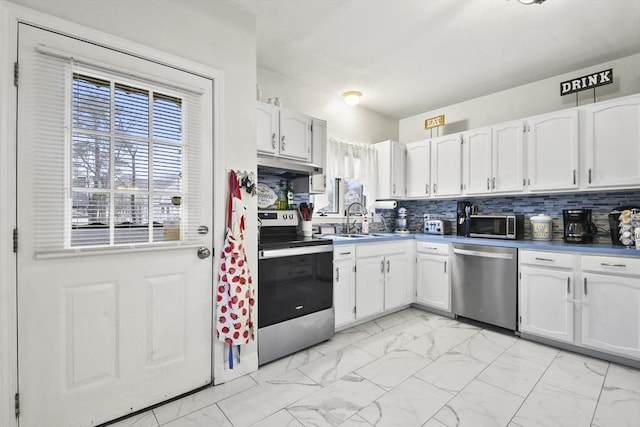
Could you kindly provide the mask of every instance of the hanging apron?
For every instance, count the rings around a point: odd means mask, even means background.
[[[244,245],[245,213],[246,207],[241,199],[241,194],[236,173],[231,170],[229,179],[230,187],[227,214],[227,229],[218,272],[216,303],[216,331],[218,339],[229,345],[229,367],[233,370],[234,356],[233,350],[235,345],[237,352],[235,357],[238,362],[240,361],[240,345],[248,343],[254,339],[254,327],[252,319],[252,313],[255,302],[255,291],[249,269]]]

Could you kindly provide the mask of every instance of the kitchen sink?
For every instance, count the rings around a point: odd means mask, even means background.
[[[354,234],[351,233],[347,234],[337,234],[327,235],[333,237],[346,238],[350,238],[348,239],[355,238],[365,238],[370,237],[369,235],[359,234]]]

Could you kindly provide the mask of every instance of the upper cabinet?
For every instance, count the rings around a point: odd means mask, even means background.
[[[257,101],[256,116],[257,140],[257,148],[259,153],[278,156],[301,161],[310,162],[312,158],[312,117],[286,109],[281,109],[272,105]]]
[[[256,110],[257,145],[258,153],[274,155],[278,153],[278,144],[280,132],[279,127],[279,109],[273,105],[257,101]]]
[[[406,149],[407,153],[406,160],[406,196],[410,198],[429,197],[431,188],[430,183],[430,140],[424,140],[406,144]]]
[[[456,134],[435,138],[431,140],[431,169],[432,195],[436,197],[441,196],[453,196],[461,194],[462,181],[461,164],[462,154],[461,134]]]
[[[518,121],[470,131],[463,133],[463,193],[468,194],[484,194],[498,192],[515,192],[522,191],[523,185],[523,131],[524,127],[522,121]]]
[[[636,187],[640,185],[640,96],[636,95],[611,101],[597,103],[584,107],[585,115],[585,125],[584,146],[586,161],[585,174],[583,178],[586,188],[621,187]]]
[[[377,151],[378,161],[378,199],[404,198],[406,194],[405,185],[406,145],[395,141],[389,140],[374,144]]]
[[[312,123],[312,162],[323,169],[323,173],[314,174],[309,177],[309,193],[324,193],[326,189],[327,183],[326,173],[325,169],[327,148],[327,121],[313,118]]]
[[[578,145],[579,141],[578,134],[578,123],[579,113],[577,109],[571,109],[532,117],[527,120],[528,139],[527,144],[527,177],[526,182],[529,191],[550,191],[574,189],[578,188]]]

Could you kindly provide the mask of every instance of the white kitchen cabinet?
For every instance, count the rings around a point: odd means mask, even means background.
[[[582,256],[582,315],[581,346],[629,357],[640,360],[640,259],[619,257],[586,256]]]
[[[407,153],[406,160],[406,197],[411,198],[429,197],[431,188],[430,185],[430,173],[431,169],[430,150],[430,140],[424,140],[405,144]]]
[[[384,255],[375,255],[363,256],[357,255],[356,264],[356,319],[366,318],[384,312],[385,260]],[[358,245],[357,252],[361,249]]]
[[[279,121],[279,109],[273,105],[257,101],[256,104],[256,117],[257,139],[257,149],[259,153],[274,155],[278,153],[278,144],[280,136]]]
[[[311,151],[312,141],[312,117],[289,110],[279,108],[269,104],[257,101],[256,109],[257,149],[260,154],[274,155],[307,162],[311,161],[312,155]]]
[[[463,139],[463,166],[462,170],[463,176],[463,192],[466,194],[482,194],[491,192],[491,179],[493,175],[492,166],[492,129],[489,127],[465,132],[462,137]]]
[[[523,150],[524,132],[524,126],[523,122],[519,120],[492,126],[492,169],[491,186],[492,192],[519,192],[523,190],[524,166]]]
[[[455,134],[431,139],[431,174],[432,196],[453,196],[461,194],[462,182],[462,147],[460,134]]]
[[[335,328],[338,329],[355,321],[356,303],[356,286],[355,277],[356,265],[355,258],[356,250],[354,245],[342,245],[338,246],[334,246],[334,255],[333,260],[334,274],[333,278],[334,284],[334,294]]]
[[[575,189],[579,187],[578,176],[578,155],[579,143],[578,110],[574,109],[566,110],[533,117],[527,119],[527,177],[526,182],[528,191],[536,192]]]
[[[413,240],[398,241],[381,243],[358,244],[356,248],[356,318],[359,319],[367,317],[409,304],[412,293],[414,280],[412,258],[413,260]]]
[[[280,109],[280,137],[279,156],[305,161],[311,161],[312,118],[306,115],[286,109]]]
[[[521,332],[570,343],[574,341],[575,288],[576,284],[574,269],[575,259],[574,255],[565,253],[520,250],[519,255],[519,328]]]
[[[326,165],[327,141],[327,121],[313,118],[312,121],[312,156],[311,161],[316,165],[323,169],[323,173],[313,174],[309,176],[309,193],[325,193],[327,184]]]
[[[597,103],[584,107],[585,121],[585,138],[584,145],[586,164],[584,172],[585,188],[606,188],[635,187],[640,186],[640,96],[635,95],[610,101]]]
[[[395,141],[387,140],[373,145],[377,151],[378,161],[378,194],[377,198],[381,199],[404,198],[406,193],[405,184],[406,145]]]
[[[451,312],[451,298],[449,248],[448,244],[418,241],[416,244],[416,255],[417,259],[416,268],[416,302],[423,305],[447,312]]]

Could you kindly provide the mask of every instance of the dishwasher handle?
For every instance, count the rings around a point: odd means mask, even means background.
[[[453,251],[454,254],[480,257],[498,259],[513,260],[515,255],[508,253],[501,253],[487,252],[472,250],[454,248]]]

